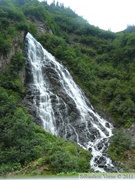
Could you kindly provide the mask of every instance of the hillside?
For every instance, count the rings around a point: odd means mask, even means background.
[[[2,131],[0,131],[0,175],[12,171],[18,170],[24,172],[23,167],[31,167],[26,173],[44,173],[77,172],[89,172],[89,161],[90,153],[71,143],[58,139],[47,133],[33,123],[32,118],[28,111],[25,99],[26,92],[25,83],[25,59],[24,39],[27,32],[29,32],[35,36],[41,44],[67,67],[77,83],[81,86],[98,112],[103,116],[113,123],[117,130],[114,131],[114,135],[111,140],[111,144],[109,150],[109,154],[116,163],[127,171],[134,171],[134,163],[130,161],[134,158],[135,150],[134,139],[135,102],[134,98],[135,92],[134,86],[135,78],[135,31],[125,31],[118,33],[113,33],[109,31],[105,31],[91,25],[85,20],[77,15],[69,8],[65,8],[62,4],[54,3],[49,6],[46,2],[39,2],[36,0],[26,1],[28,0],[0,0],[0,90],[0,127]],[[60,167],[58,167],[60,154],[63,158],[62,163]],[[78,152],[81,152],[79,161],[78,159]],[[52,164],[52,160],[56,159],[55,164]],[[38,171],[41,167],[42,172]],[[63,169],[63,163],[66,169]],[[52,146],[50,148],[50,141]],[[64,163],[68,160],[67,164]]]

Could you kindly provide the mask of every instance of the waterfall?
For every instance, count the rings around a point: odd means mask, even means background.
[[[27,54],[26,77],[26,82],[28,93],[28,95],[35,112],[35,116],[40,120],[42,125],[45,130],[55,135],[71,141],[76,142],[80,146],[90,151],[91,151],[93,157],[90,162],[91,167],[94,171],[105,172],[114,171],[115,168],[112,163],[111,159],[107,156],[108,144],[109,139],[112,135],[112,125],[104,119],[99,116],[94,110],[92,106],[82,90],[78,86],[74,81],[72,77],[66,68],[55,59],[55,57],[45,50],[40,43],[36,41],[32,35],[29,32],[26,37]]]

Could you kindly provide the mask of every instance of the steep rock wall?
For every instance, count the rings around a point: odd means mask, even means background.
[[[53,34],[50,28],[49,27],[49,26],[47,22],[42,22],[41,20],[37,19],[36,18],[32,16],[28,16],[27,19],[28,21],[36,25],[37,30],[38,34],[44,34],[48,33]]]
[[[24,38],[26,34],[24,31],[21,31],[19,35],[13,38],[13,41],[11,45],[11,49],[10,49],[9,53],[0,55],[0,70],[4,70],[5,67],[9,64],[10,64],[11,59],[12,57],[15,53],[15,52],[20,50],[21,52],[23,49],[23,44]]]

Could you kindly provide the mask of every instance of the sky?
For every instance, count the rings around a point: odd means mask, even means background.
[[[135,0],[55,0],[55,2],[63,3],[65,7],[69,7],[74,11],[80,16],[81,16],[85,19],[92,25],[99,27],[100,29],[109,30],[113,32],[118,32],[123,30],[127,28],[127,26],[131,25],[135,25]],[[52,0],[48,0],[47,1],[49,4],[54,1]]]

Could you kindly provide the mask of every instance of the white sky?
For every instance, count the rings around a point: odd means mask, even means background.
[[[127,28],[127,25],[135,25],[135,0],[55,0],[56,3],[57,1],[64,4],[66,7],[70,7],[73,10],[79,15],[83,17],[85,19],[91,24],[105,30],[110,30],[114,32],[117,32],[123,30]],[[47,1],[49,4],[54,1],[52,0],[48,0]]]

